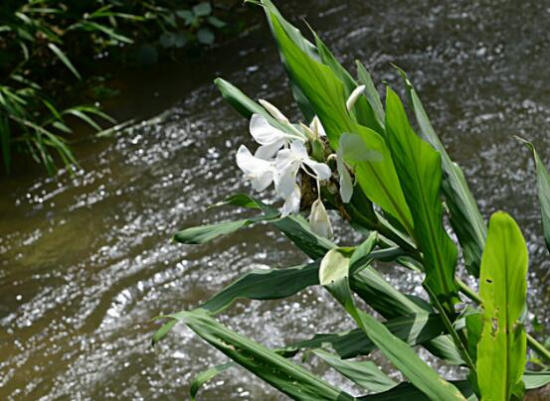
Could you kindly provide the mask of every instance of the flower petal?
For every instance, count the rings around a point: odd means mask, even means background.
[[[275,174],[274,178],[275,182],[275,189],[280,196],[285,199],[290,196],[293,191],[296,184],[296,176],[300,166],[300,161],[292,151],[288,149],[284,149],[278,152],[275,162]]]
[[[316,177],[320,180],[325,180],[329,179],[331,175],[331,171],[327,164],[317,162],[313,160],[308,158],[309,159],[303,160],[303,163],[309,167],[314,173]]]
[[[302,142],[297,140],[290,143],[290,149],[298,158],[302,159],[306,159],[309,158],[305,144]]]
[[[285,198],[285,201],[281,210],[282,217],[285,217],[293,213],[298,213],[300,209],[300,204],[301,192],[299,186],[296,184],[294,184],[294,188],[289,196]]]
[[[310,227],[313,232],[318,235],[329,239],[333,237],[333,232],[328,214],[321,200],[317,198],[317,200],[313,202],[309,219]]]
[[[286,142],[285,140],[279,140],[281,141],[276,141],[272,143],[260,146],[256,151],[255,153],[255,157],[266,160],[270,160],[274,157],[281,147],[283,147]]]
[[[249,129],[251,134],[255,141],[261,145],[268,145],[286,138],[287,136],[284,132],[270,125],[266,118],[258,114],[253,114],[250,122]]]
[[[254,190],[261,191],[265,189],[273,182],[274,174],[274,163],[254,157],[246,146],[241,145],[238,150],[236,157],[238,167],[242,170],[245,175],[246,179],[250,180]]]

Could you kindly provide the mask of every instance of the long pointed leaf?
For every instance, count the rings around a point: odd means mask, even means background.
[[[180,319],[192,330],[202,338],[222,352],[234,361],[274,387],[294,399],[299,400],[336,400],[340,401],[353,400],[352,396],[336,388],[307,371],[299,365],[295,364],[267,348],[221,325],[205,313],[200,311],[186,312]]]
[[[322,350],[314,350],[313,353],[341,374],[358,385],[367,390],[374,392],[380,392],[388,390],[398,384],[395,382],[386,375],[371,361],[359,361],[343,360],[334,355]]]
[[[53,43],[49,43],[48,46],[50,49],[59,59],[80,81],[81,77],[81,76],[77,70],[66,55],[65,54],[58,46]]]
[[[466,181],[463,171],[457,164],[452,161],[438,137],[416,92],[409,79],[403,71],[399,70],[403,77],[411,100],[411,104],[423,137],[441,154],[442,167],[445,174],[442,185],[442,190],[450,211],[450,221],[456,233],[463,250],[465,262],[469,272],[478,278],[482,252],[484,248],[487,228],[479,209]]]
[[[431,146],[416,135],[410,125],[399,97],[388,87],[386,99],[386,122],[387,140],[393,155],[400,180],[404,190],[405,197],[413,215],[414,225],[414,237],[419,249],[423,254],[426,277],[425,282],[448,310],[452,310],[452,304],[458,297],[458,288],[454,277],[457,260],[457,249],[443,227],[443,208],[440,195],[442,176],[441,160],[440,156]]]
[[[537,189],[541,212],[542,223],[545,241],[548,249],[550,252],[550,175],[544,164],[541,160],[535,148],[532,143],[522,140],[528,148],[532,151],[535,162],[537,177]]]

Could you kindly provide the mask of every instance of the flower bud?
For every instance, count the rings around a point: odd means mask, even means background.
[[[329,217],[323,203],[319,198],[312,205],[309,220],[310,227],[313,232],[318,235],[329,239],[333,237],[333,232],[329,218]]]
[[[287,117],[275,106],[269,102],[263,99],[260,99],[259,102],[269,113],[270,115],[279,121],[283,122],[284,123],[289,123],[289,121]]]

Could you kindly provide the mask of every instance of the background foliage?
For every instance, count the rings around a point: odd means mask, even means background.
[[[216,5],[209,1],[179,0],[67,0],[63,1],[45,0],[31,0],[25,1],[7,0],[0,5],[0,146],[5,171],[9,172],[12,166],[12,152],[18,151],[27,153],[44,166],[50,174],[54,173],[59,160],[66,166],[75,166],[76,162],[67,139],[72,132],[70,118],[79,119],[97,131],[102,129],[101,121],[113,123],[112,119],[100,110],[94,102],[114,93],[102,85],[98,63],[107,61],[117,70],[131,63],[153,64],[161,57],[177,58],[183,48],[192,49],[214,44],[216,38],[238,30],[241,26],[236,23],[228,25],[226,21],[232,14],[232,2]],[[83,99],[82,92],[89,88],[92,96]],[[87,104],[79,105],[84,100]]]

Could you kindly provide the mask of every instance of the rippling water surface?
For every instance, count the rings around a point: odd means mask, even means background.
[[[239,143],[250,143],[245,122],[223,102],[210,81],[220,74],[255,97],[266,97],[294,116],[284,74],[264,23],[240,41],[222,46],[189,67],[145,74],[128,82],[146,87],[158,86],[165,99],[180,99],[160,116],[114,139],[81,143],[77,149],[83,169],[74,177],[63,174],[53,180],[34,175],[2,180],[0,198],[0,399],[186,399],[190,379],[202,369],[225,359],[181,325],[154,351],[149,346],[154,316],[195,306],[247,270],[271,266],[289,266],[305,260],[283,237],[265,225],[249,228],[204,246],[186,247],[169,242],[173,233],[184,226],[235,218],[235,210],[221,209],[206,210],[207,205],[234,192],[247,190],[233,161]],[[536,1],[390,1],[348,2],[307,0],[281,6],[295,23],[304,16],[345,63],[351,66],[356,57],[368,65],[378,83],[385,81],[397,87],[399,80],[389,62],[394,62],[409,72],[450,154],[464,167],[485,216],[500,208],[514,214],[524,229],[531,255],[529,304],[539,315],[549,334],[549,259],[541,237],[534,189],[533,166],[527,153],[512,137],[517,134],[535,141],[544,160],[550,163],[550,36],[550,5]],[[334,306],[322,292],[308,291],[282,302],[240,302],[219,319],[272,348],[320,332],[346,327],[350,323],[332,310]],[[286,399],[248,374],[236,369],[214,380],[202,399]],[[149,113],[160,105],[134,87],[129,89],[121,113]],[[389,270],[388,275],[394,283],[411,291],[417,289],[420,278]],[[353,388],[313,361],[311,368],[348,389]],[[355,237],[339,226],[336,239],[347,242]]]

